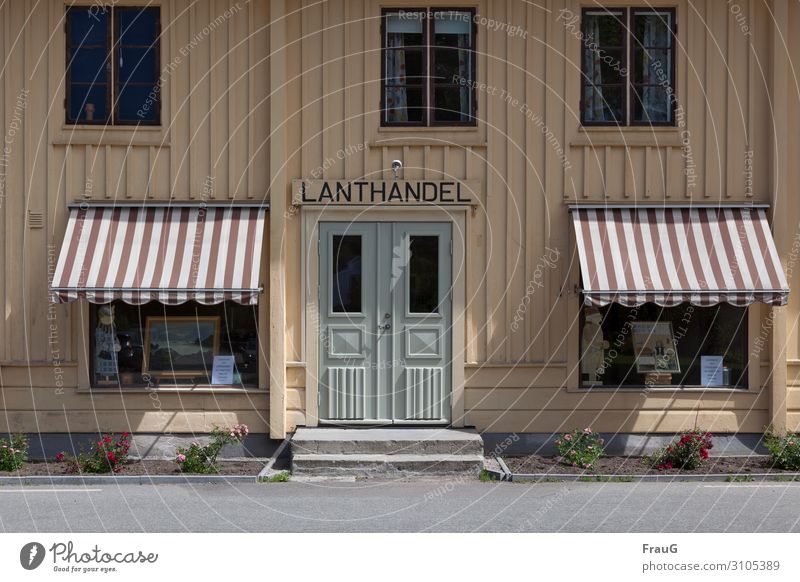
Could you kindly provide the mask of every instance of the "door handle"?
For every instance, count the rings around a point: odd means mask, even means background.
[[[378,326],[377,326],[379,331],[387,331],[391,329],[391,324],[389,323],[385,323],[387,324],[378,324]]]

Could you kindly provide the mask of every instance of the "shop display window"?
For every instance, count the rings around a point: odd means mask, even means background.
[[[207,306],[192,301],[172,307],[154,301],[143,305],[130,305],[120,301],[115,301],[109,304],[92,306],[92,370],[94,386],[148,387],[170,385],[192,386],[209,385],[256,387],[258,382],[259,345],[256,306],[243,306],[231,301]]]
[[[584,306],[581,313],[581,360],[580,367],[581,387],[661,387],[747,388],[747,354],[748,308],[725,304],[709,307],[700,307],[685,303],[672,307],[662,307],[652,303],[628,308],[617,303],[601,307]]]

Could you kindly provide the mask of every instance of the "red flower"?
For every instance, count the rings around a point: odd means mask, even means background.
[[[125,439],[129,437],[130,435],[131,434],[127,432],[123,432],[121,435],[122,438]]]
[[[115,463],[116,461],[116,457],[113,452],[109,451],[107,455],[107,459],[112,463]]]
[[[707,450],[705,448],[701,448],[703,449],[700,449],[700,455],[702,459],[708,459],[709,455]]]
[[[61,462],[64,461],[65,457],[65,454],[62,452],[60,452],[55,455],[55,459],[57,462]]]

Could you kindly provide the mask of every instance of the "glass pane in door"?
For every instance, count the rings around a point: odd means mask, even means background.
[[[439,237],[428,235],[410,235],[409,240],[409,313],[439,313]]]
[[[334,235],[332,249],[332,263],[333,269],[332,286],[332,311],[338,313],[360,313],[362,309],[362,246],[361,235]]]

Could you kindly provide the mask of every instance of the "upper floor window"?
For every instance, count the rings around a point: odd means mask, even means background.
[[[439,126],[474,125],[476,109],[474,82],[476,69],[474,11],[467,9],[430,10],[410,9],[393,9],[383,11],[382,28],[382,126]]]
[[[582,15],[582,86],[581,101],[582,121],[584,125],[675,125],[675,52],[676,30],[674,9],[632,8],[610,8],[606,9],[586,8]]]
[[[160,8],[129,7],[110,7],[93,5],[68,7],[66,22],[67,51],[66,99],[66,119],[68,123],[79,124],[154,125],[159,123],[160,111],[159,54]]]

